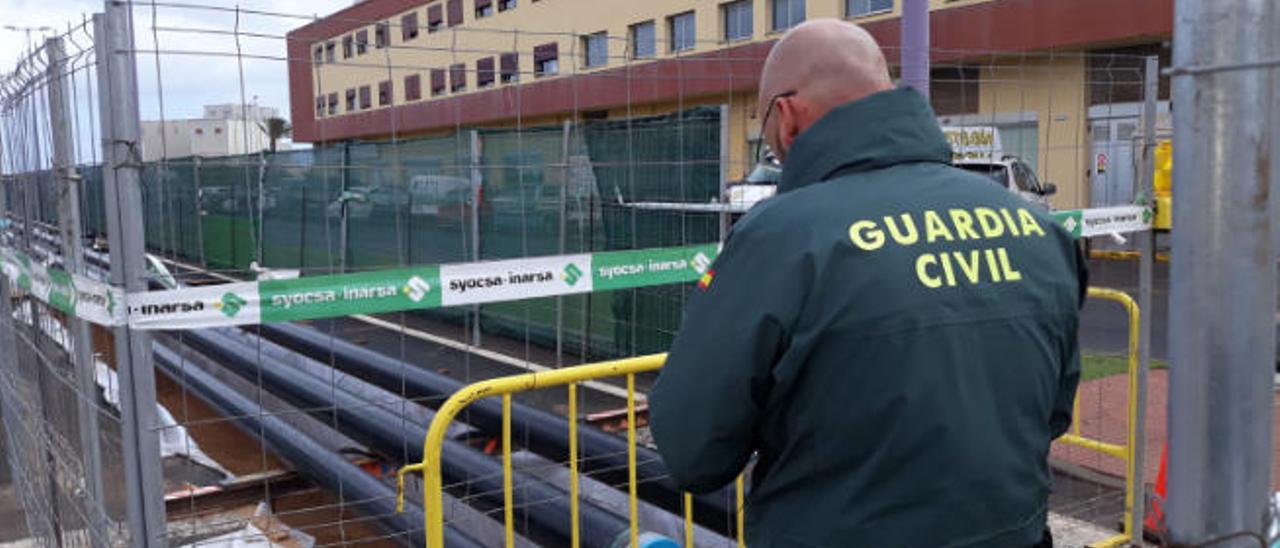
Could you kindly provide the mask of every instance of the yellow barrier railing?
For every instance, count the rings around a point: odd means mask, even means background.
[[[448,427],[462,410],[475,401],[490,397],[502,397],[502,450],[505,544],[509,547],[515,546],[511,449],[511,400],[515,393],[560,386],[568,387],[569,482],[571,541],[572,548],[580,547],[580,506],[577,419],[577,385],[586,381],[625,376],[627,392],[627,434],[629,481],[628,491],[631,547],[637,546],[639,531],[639,509],[637,489],[636,444],[636,407],[635,374],[658,371],[665,364],[666,354],[658,354],[500,378],[475,383],[460,390],[447,400],[436,413],[425,440],[422,462],[406,466],[398,471],[398,508],[403,509],[405,474],[417,472],[423,473],[423,496],[427,546],[444,546],[443,481],[441,470],[441,455]],[[1125,293],[1118,290],[1089,287],[1088,297],[1118,302],[1129,314],[1128,372],[1128,440],[1125,446],[1083,437],[1079,422],[1079,398],[1074,402],[1073,427],[1059,441],[1092,450],[1124,460],[1126,464],[1126,480],[1124,532],[1092,546],[1096,548],[1119,547],[1133,539],[1136,524],[1132,509],[1136,492],[1133,480],[1136,476],[1129,448],[1140,447],[1136,439],[1138,374],[1139,367],[1138,344],[1140,313],[1136,302]],[[744,548],[744,480],[740,476],[736,482],[736,530],[738,547]],[[694,528],[691,495],[684,495],[684,520],[685,546],[693,546]]]
[[[627,443],[628,447],[630,546],[637,546],[639,533],[639,509],[637,487],[635,374],[659,370],[665,362],[666,353],[493,379],[472,384],[458,391],[441,406],[431,423],[424,445],[423,462],[403,467],[398,473],[398,509],[403,509],[405,475],[412,472],[423,473],[426,546],[444,546],[443,483],[441,468],[441,455],[448,427],[462,410],[475,401],[490,397],[502,397],[502,464],[503,468],[505,545],[510,547],[515,545],[511,451],[511,398],[516,393],[559,386],[568,386],[569,484],[571,536],[571,547],[580,547],[580,508],[576,388],[579,383],[606,378],[625,376],[627,393]],[[740,476],[736,483],[736,514],[738,545],[744,548],[743,524],[744,479]],[[684,526],[685,546],[693,546],[694,528],[691,496],[685,493]]]
[[[1128,349],[1128,404],[1127,413],[1128,419],[1127,444],[1120,445],[1083,437],[1079,417],[1079,393],[1073,405],[1073,423],[1070,431],[1057,441],[1096,451],[1125,461],[1125,501],[1122,533],[1091,545],[1092,548],[1111,548],[1126,545],[1135,538],[1135,526],[1141,527],[1140,519],[1135,520],[1134,511],[1135,496],[1139,496],[1134,480],[1137,476],[1135,468],[1136,463],[1131,454],[1132,449],[1142,450],[1143,446],[1137,439],[1138,408],[1139,340],[1141,316],[1137,303],[1126,293],[1112,289],[1089,287],[1088,298],[1108,300],[1118,303],[1125,308],[1129,318]]]

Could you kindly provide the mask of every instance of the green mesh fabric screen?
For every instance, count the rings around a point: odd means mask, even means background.
[[[145,242],[148,249],[155,253],[185,261],[198,263],[202,260],[196,183],[197,175],[195,162],[190,158],[169,161],[149,163],[144,166],[142,173],[142,187]]]
[[[341,192],[343,152],[341,146],[322,149],[282,152],[268,156],[264,180],[263,223],[263,265],[269,268],[300,269],[313,274],[325,274],[339,271],[339,249],[341,221],[335,205]]]
[[[199,162],[199,191],[201,235],[205,262],[209,269],[245,271],[257,257],[260,232],[258,225],[259,219],[258,183],[260,168],[259,156],[255,155],[204,159]]]
[[[484,131],[480,133],[482,152],[479,170],[483,193],[480,221],[481,260],[495,260],[578,252],[583,250],[579,242],[569,240],[569,234],[578,232],[569,227],[567,211],[563,227],[561,222],[562,200],[568,205],[566,133],[562,126]],[[579,298],[559,300],[555,299],[534,299],[481,306],[482,328],[486,331],[506,334],[544,346],[555,346],[558,307],[565,318],[582,316],[572,311],[581,308]],[[574,330],[566,320],[565,331]],[[576,332],[568,338],[580,338]]]
[[[666,116],[626,120],[593,122],[586,125],[584,132],[599,195],[603,197],[601,208],[606,250],[674,246],[718,241],[719,233],[718,215],[703,213],[641,210],[629,205],[638,202],[669,202],[706,203],[718,198],[720,186],[720,110],[716,108],[697,108]],[[665,351],[679,326],[687,285],[675,285],[613,292],[609,295],[596,295],[597,299],[609,298],[612,317],[611,355],[631,355]]]
[[[82,233],[88,238],[106,238],[105,197],[102,175],[102,167],[98,165],[79,166],[78,171],[81,178],[80,204],[82,227]]]
[[[358,143],[350,146],[347,160],[348,224],[348,264],[353,268],[384,268],[407,264],[471,261],[471,199],[472,191],[469,134],[460,133],[452,136],[386,143]]]
[[[301,269],[311,275],[343,270],[341,241],[346,230],[346,270],[387,268],[410,264],[432,264],[707,243],[718,239],[718,217],[714,214],[636,209],[634,202],[706,203],[718,197],[720,185],[720,109],[698,108],[671,115],[555,126],[478,131],[475,163],[470,129],[444,136],[387,142],[352,143],[261,155],[173,159],[146,165],[143,180],[147,245],[155,253],[244,275],[253,260],[268,268]],[[678,326],[687,286],[664,287],[486,305],[481,308],[482,329],[551,348],[559,341],[568,352],[599,358],[665,350]],[[88,235],[105,233],[101,168],[85,167],[84,217]],[[422,316],[461,322],[470,309],[423,311]],[[37,198],[57,207],[52,195]]]

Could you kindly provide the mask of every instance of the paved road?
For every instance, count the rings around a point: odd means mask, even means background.
[[[1123,355],[1127,350],[1128,338],[1128,320],[1124,311],[1119,305],[1109,301],[1091,299],[1086,305],[1081,320],[1081,344],[1084,351]],[[1144,321],[1152,321],[1152,357],[1156,359],[1166,359],[1168,352],[1168,299],[1169,263],[1157,262],[1154,270],[1153,311],[1143,311]],[[1138,299],[1138,261],[1094,260],[1090,262],[1090,285],[1121,290]]]

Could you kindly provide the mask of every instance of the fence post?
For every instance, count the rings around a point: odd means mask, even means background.
[[[113,0],[105,0],[105,12],[94,16],[95,49],[97,53],[107,226],[110,255],[110,285],[128,292],[147,291],[141,199],[141,182],[140,124],[131,5]],[[124,326],[114,327],[116,368],[119,374],[126,494],[132,545],[139,548],[165,545],[166,525],[156,411],[155,383],[150,334]]]
[[[558,254],[562,255],[566,254],[567,240],[567,209],[568,187],[570,182],[571,172],[569,165],[572,124],[572,120],[565,120],[562,125],[561,182],[559,196]],[[556,300],[556,367],[563,366],[564,310],[564,296],[559,296]]]
[[[1271,502],[1273,395],[1275,354],[1276,270],[1273,193],[1269,178],[1272,129],[1268,115],[1275,92],[1266,63],[1280,55],[1280,8],[1274,0],[1176,1],[1175,8],[1172,81],[1176,159],[1172,168],[1178,194],[1173,202],[1175,223],[1170,273],[1170,336],[1169,440],[1167,524],[1172,544],[1191,545],[1238,534],[1268,535]],[[1257,545],[1254,539],[1241,538],[1223,546]]]
[[[196,239],[196,246],[199,251],[199,263],[202,268],[208,269],[207,256],[205,250],[205,246],[203,220],[206,212],[204,206],[201,179],[202,156],[193,156],[193,185],[194,193],[193,200],[195,205],[196,215],[195,227]]]
[[[340,172],[340,180],[341,190],[339,196],[340,225],[339,230],[339,273],[345,273],[348,265],[349,221],[350,210],[348,196],[350,172],[352,168],[350,161],[350,143],[343,143],[341,162],[343,167]]]
[[[719,191],[718,200],[727,202],[727,188],[730,169],[730,119],[730,108],[728,104],[722,104],[720,108],[719,177]],[[730,213],[722,208],[718,216],[719,232],[719,242],[725,242],[730,226]],[[680,242],[684,245],[689,242]]]
[[[483,176],[481,167],[482,159],[482,144],[478,130],[470,130],[470,174],[472,186],[471,201],[471,253],[473,261],[480,261],[480,201],[483,196]],[[472,306],[473,322],[472,344],[477,347],[481,345],[481,308],[478,304]]]
[[[1135,491],[1131,493],[1131,506],[1128,510],[1130,528],[1129,533],[1136,542],[1141,540],[1145,521],[1146,495],[1145,477],[1146,420],[1146,403],[1152,327],[1154,316],[1152,304],[1154,255],[1156,243],[1156,231],[1152,229],[1138,234],[1140,256],[1139,263],[1138,305],[1140,317],[1138,344],[1138,371],[1136,380],[1134,425],[1132,430],[1134,439],[1129,442],[1129,483]],[[1159,60],[1157,56],[1150,56],[1145,59],[1144,82],[1143,141],[1142,160],[1139,165],[1142,172],[1135,180],[1140,186],[1139,191],[1147,196],[1148,206],[1154,206],[1154,156],[1157,146],[1156,126],[1159,80]]]
[[[34,372],[35,406],[38,410],[41,438],[46,441],[41,449],[48,464],[47,487],[47,508],[52,537],[59,548],[64,546],[61,527],[60,508],[58,504],[58,470],[51,445],[46,442],[53,439],[51,415],[45,401],[47,381],[46,364],[39,359],[40,347],[52,338],[42,330],[44,312],[41,304],[30,292],[27,296],[30,342],[26,362],[32,365]],[[31,120],[34,154],[26,180],[22,187],[23,226],[24,246],[27,253],[34,256],[38,205],[41,179],[40,173],[42,154],[37,108],[33,104]],[[19,366],[25,361],[19,358]]]
[[[46,41],[46,52],[48,56],[48,100],[52,140],[52,166],[58,193],[58,207],[63,267],[68,273],[85,276],[80,201],[80,177],[74,165],[74,138],[71,132],[71,106],[65,85],[67,58],[61,38],[52,38]],[[91,531],[98,533],[90,535],[95,545],[106,545],[101,534],[105,529],[102,519],[105,515],[102,500],[103,487],[98,418],[94,403],[97,394],[96,373],[90,325],[72,313],[67,315],[72,348],[70,355],[74,365],[77,389],[80,394],[77,405],[84,476],[84,488],[90,509]]]

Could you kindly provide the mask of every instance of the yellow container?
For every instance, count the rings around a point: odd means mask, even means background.
[[[1154,158],[1155,170],[1153,180],[1155,199],[1156,216],[1153,222],[1155,229],[1168,230],[1172,228],[1172,209],[1171,205],[1172,191],[1172,164],[1173,160],[1171,140],[1162,140],[1157,145]]]

